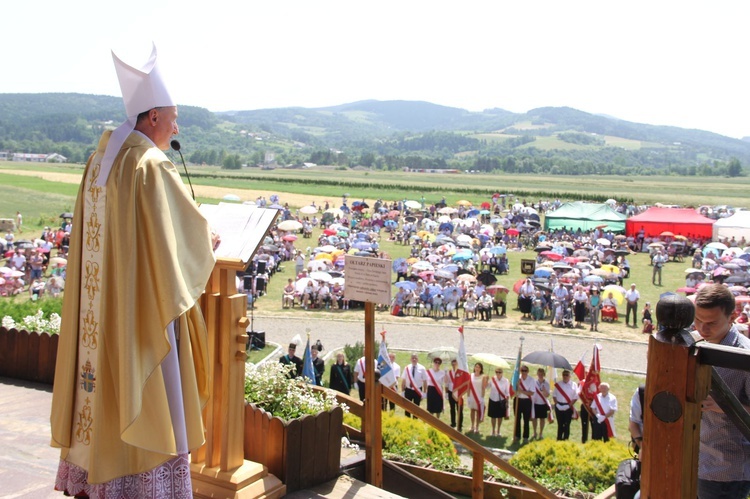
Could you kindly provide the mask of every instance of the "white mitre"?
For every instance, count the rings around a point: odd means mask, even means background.
[[[101,187],[105,185],[114,162],[123,144],[135,127],[138,114],[157,107],[176,106],[163,81],[157,63],[157,53],[155,45],[153,45],[151,56],[140,70],[132,67],[125,63],[112,52],[113,59],[125,105],[127,120],[113,131],[102,159],[100,172],[97,184]]]

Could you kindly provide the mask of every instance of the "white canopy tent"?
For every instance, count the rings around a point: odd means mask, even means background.
[[[715,241],[726,238],[730,240],[733,236],[737,241],[744,236],[746,240],[750,241],[750,211],[744,210],[736,212],[733,216],[725,218],[721,218],[716,221],[713,226],[713,235],[712,239]]]

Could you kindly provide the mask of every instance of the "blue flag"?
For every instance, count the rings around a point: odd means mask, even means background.
[[[316,384],[316,379],[315,370],[313,365],[311,352],[310,345],[310,340],[308,335],[306,346],[304,352],[303,363],[302,376],[306,378],[308,383]]]
[[[522,343],[519,349],[511,381],[512,390],[515,392],[518,390],[518,384],[520,376],[521,359],[522,351]]]
[[[387,349],[386,343],[383,339],[380,344],[380,348],[377,365],[380,372],[380,383],[387,387],[393,386],[396,382],[395,373],[392,367]]]

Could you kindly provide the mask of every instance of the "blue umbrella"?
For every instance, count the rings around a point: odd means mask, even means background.
[[[453,224],[452,224],[448,222],[444,222],[439,225],[438,230],[441,232],[445,231],[452,232],[453,232],[454,228]]]
[[[393,271],[398,271],[398,268],[401,264],[406,262],[406,259],[404,258],[397,258],[397,259],[393,261],[392,265]]]
[[[480,212],[480,211],[476,209],[471,209],[467,214],[468,217],[473,217],[479,214]]]
[[[485,209],[486,210],[481,210],[480,209],[479,214],[484,215],[489,215],[491,213],[490,211]]]
[[[452,258],[453,261],[464,261],[472,259],[474,253],[470,252],[466,252],[462,251],[463,252],[456,253]]]
[[[583,279],[584,282],[590,284],[602,284],[604,281],[602,277],[595,275],[589,275]]]
[[[394,228],[398,226],[397,222],[393,220],[387,220],[384,225],[387,227],[394,227]]]
[[[450,286],[443,289],[443,294],[444,296],[448,296],[452,295],[453,291],[457,291],[458,296],[461,297],[463,293],[461,289],[455,286]]]
[[[502,223],[503,219],[501,218],[492,218],[490,221],[491,224],[498,224]]]
[[[357,241],[359,242],[355,242],[352,246],[353,247],[360,250],[370,250],[371,248],[371,244],[364,241]]]
[[[400,281],[395,284],[396,287],[400,289],[405,289],[409,291],[413,291],[416,289],[417,285],[415,282],[411,281]]]
[[[549,277],[552,273],[551,269],[543,267],[540,267],[535,270],[533,275],[535,276],[533,277]]]
[[[504,247],[499,246],[495,246],[490,249],[490,253],[497,255],[503,254],[507,254],[507,249]]]
[[[454,264],[448,264],[441,267],[444,270],[446,270],[450,272],[455,273],[457,272],[459,268],[458,265]]]
[[[483,244],[487,242],[489,240],[489,236],[488,236],[485,234],[478,234],[477,237]]]
[[[427,289],[432,296],[442,293],[442,287],[437,285],[432,285],[427,288]]]
[[[366,234],[362,232],[356,234],[357,239],[367,239],[367,234]]]

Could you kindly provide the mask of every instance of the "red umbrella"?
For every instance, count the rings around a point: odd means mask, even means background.
[[[297,236],[292,234],[284,235],[282,239],[285,241],[292,242],[297,240]]]
[[[513,291],[518,294],[520,290],[520,288],[524,283],[526,280],[526,278],[522,278],[513,284]]]
[[[540,256],[542,256],[550,260],[554,261],[558,261],[563,259],[563,257],[561,254],[551,251],[544,251],[540,253]]]
[[[696,292],[697,291],[696,288],[690,287],[682,287],[675,290],[678,292],[683,292],[687,294],[692,294]]]
[[[337,231],[333,229],[325,229],[323,232],[324,234],[329,236],[336,235],[337,233]]]
[[[575,257],[565,257],[563,260],[564,262],[569,263],[572,265],[573,265],[578,263],[582,261],[579,258]]]
[[[397,210],[391,210],[387,215],[387,217],[393,219],[393,218],[397,218],[400,216],[400,212]]]
[[[750,303],[750,296],[746,295],[735,296],[735,302],[740,303]]]
[[[485,201],[485,202],[482,203],[481,206],[482,209],[489,209],[491,208],[491,204],[490,203]]]
[[[511,228],[507,230],[506,233],[511,236],[515,236],[519,235],[519,231],[518,230],[514,228]]]
[[[509,291],[507,287],[499,284],[493,284],[493,285],[486,287],[486,291],[491,294],[493,295],[498,291],[503,290],[507,292],[508,291]]]

